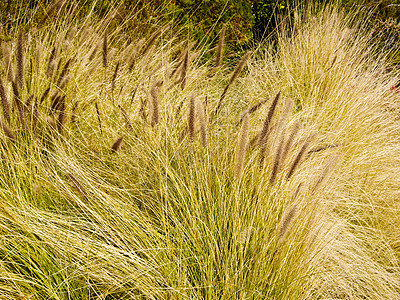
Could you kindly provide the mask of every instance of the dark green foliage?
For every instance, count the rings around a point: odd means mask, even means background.
[[[219,33],[224,23],[227,27],[226,36],[227,45],[230,50],[235,50],[239,49],[252,40],[252,31],[254,23],[254,16],[252,12],[252,0],[169,0],[125,0],[124,4],[127,10],[133,10],[139,12],[140,16],[147,20],[162,17],[165,21],[174,20],[175,25],[183,25],[187,30],[184,34],[191,39],[194,39],[202,43],[216,45]]]
[[[137,15],[136,19],[129,21],[127,29],[141,30],[145,33],[154,30],[153,25],[159,24],[160,20],[166,22],[174,19],[174,26],[181,25],[186,29],[180,33],[186,37],[212,47],[217,44],[219,33],[223,25],[226,24],[226,51],[228,55],[260,41],[264,38],[274,36],[282,20],[290,21],[292,17],[291,12],[296,8],[305,9],[307,1],[303,0],[123,0],[119,1],[93,0],[78,1],[66,0],[65,5],[69,7],[74,3],[78,3],[80,13],[86,14],[94,3],[96,3],[94,12],[100,17],[106,14],[112,5],[117,4],[121,6],[114,21],[116,24],[123,20],[125,16],[133,12]],[[388,37],[390,44],[399,42],[400,27],[398,24],[400,20],[400,0],[337,0],[348,12],[355,7],[362,10],[373,10],[373,24],[376,28],[376,34],[383,34]],[[0,40],[6,40],[15,34],[11,32],[16,25],[26,24],[31,21],[36,22],[46,17],[46,10],[53,1],[47,0],[6,0],[0,2],[0,21],[2,25],[0,32]],[[318,3],[326,3],[327,1],[308,1],[318,9]]]
[[[283,0],[278,0],[274,1],[268,0],[253,0],[252,8],[254,16],[254,21],[255,21],[253,26],[254,40],[259,42],[273,33],[279,23],[281,17],[288,8],[287,1]]]

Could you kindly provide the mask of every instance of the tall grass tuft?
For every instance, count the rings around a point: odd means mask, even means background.
[[[216,73],[216,61],[205,50],[209,45],[187,43],[190,28],[176,25],[173,32],[167,32],[159,19],[150,18],[137,25],[138,15],[128,13],[123,5],[115,0],[101,18],[95,15],[96,7],[87,15],[70,1],[58,1],[44,22],[24,24],[25,87],[20,87],[17,75],[8,79],[9,70],[17,73],[16,65],[18,33],[22,31],[19,20],[15,19],[9,32],[17,33],[3,47],[2,89],[0,84],[3,118],[0,123],[0,251],[0,299],[394,299],[400,299],[399,166],[400,156],[398,95],[390,87],[396,84],[399,71],[390,67],[390,55],[369,38],[368,19],[356,14],[346,15],[332,5],[315,9],[311,1],[304,19],[301,10],[294,11],[296,26],[283,22],[275,44],[267,39],[259,48],[250,50],[232,71],[223,58]],[[116,67],[109,73],[102,65],[101,47],[107,37],[107,68]],[[9,121],[6,112],[5,98],[9,101]],[[157,32],[149,32],[156,24],[160,26]],[[260,150],[263,168],[259,169]]]

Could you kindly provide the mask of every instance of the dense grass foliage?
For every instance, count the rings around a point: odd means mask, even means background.
[[[232,66],[227,67],[224,30],[220,34],[215,60],[203,59],[209,54],[189,40],[178,40],[180,28],[171,23],[159,25],[147,36],[126,31],[127,25],[136,19],[133,14],[117,27],[114,22],[120,7],[111,10],[100,20],[89,13],[85,18],[75,18],[76,11],[65,6],[50,5],[45,12],[52,21],[38,27],[13,27],[11,40],[1,44],[0,98],[2,107],[0,161],[0,298],[10,299],[396,299],[400,297],[399,272],[400,238],[398,214],[400,181],[399,102],[396,86],[398,71],[387,68],[389,54],[381,51],[365,25],[366,19],[353,20],[331,6],[314,15],[298,15],[289,31],[282,26],[276,46],[270,43],[246,53]]]

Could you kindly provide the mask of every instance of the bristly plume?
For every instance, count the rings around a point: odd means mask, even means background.
[[[182,58],[175,67],[169,76],[169,79],[172,79],[176,73],[182,65],[184,61]]]
[[[334,155],[330,157],[329,158],[320,175],[317,181],[312,189],[311,193],[313,194],[319,187],[324,181],[330,172],[333,168],[336,163],[337,159],[337,157],[338,156]]]
[[[56,60],[57,52],[57,48],[54,46],[50,55],[50,56],[46,71],[46,75],[50,78],[52,78],[56,68],[57,63]]]
[[[29,59],[29,72],[27,78],[28,76],[28,80],[26,81],[27,89],[30,90],[31,90],[31,87],[34,76],[34,66],[33,61],[31,56]]]
[[[283,36],[285,32],[285,28],[284,24],[285,25],[282,18],[282,15],[279,15],[279,19],[278,23],[279,21],[278,28],[279,36],[283,37]]]
[[[279,232],[279,240],[281,240],[285,235],[296,213],[297,209],[297,207],[295,206],[293,206],[285,217],[283,221],[282,225]]]
[[[123,139],[123,137],[119,137],[113,144],[111,148],[112,153],[115,153],[120,147],[122,143]]]
[[[25,115],[23,107],[23,102],[21,101],[19,92],[17,84],[15,81],[12,81],[12,89],[13,87],[15,105],[16,105],[18,110],[21,126],[22,124],[23,128],[27,129],[27,123],[26,125]]]
[[[144,40],[142,39],[141,39],[136,43],[135,47],[131,53],[129,57],[127,63],[128,61],[128,63],[130,73],[133,69],[135,65],[136,61],[136,59],[143,45]]]
[[[294,127],[289,136],[284,147],[282,152],[281,159],[281,160],[283,164],[286,159],[287,155],[293,143],[300,128],[300,123],[301,122],[297,121],[294,126]]]
[[[154,43],[157,38],[162,35],[165,31],[169,29],[172,23],[172,21],[171,21],[163,27],[153,33],[150,37],[147,43],[144,47],[141,54],[143,55],[147,54],[146,53],[151,47]]]
[[[302,22],[305,22],[309,12],[310,2],[309,0],[306,0],[303,13]]]
[[[66,63],[63,68],[60,75],[58,80],[57,85],[60,86],[62,81],[69,71],[69,67],[72,59],[70,58]]]
[[[76,101],[73,105],[71,113],[71,124],[74,124],[76,121],[77,116],[76,113],[78,105],[78,101]]]
[[[103,47],[102,51],[103,61],[103,67],[106,68],[107,68],[108,60],[108,49],[107,32],[104,33],[103,42]]]
[[[139,85],[138,83],[134,89],[132,93],[131,102],[130,100],[130,105],[132,105],[136,95]]]
[[[282,152],[283,145],[284,141],[284,135],[282,132],[282,135],[280,139],[278,148],[277,148],[274,161],[273,168],[271,173],[270,182],[271,185],[274,184],[281,164]]]
[[[95,57],[97,52],[100,47],[101,42],[99,41],[95,46],[92,51],[90,55],[88,60],[89,60],[90,63]]]
[[[64,77],[60,83],[59,88],[59,89],[64,90],[69,82],[71,78],[71,77],[69,74],[65,76]]]
[[[304,143],[302,147],[295,158],[287,175],[287,180],[289,180],[294,173],[306,151],[310,144],[313,138],[315,137],[316,133],[314,133],[310,135]]]
[[[18,35],[17,48],[16,63],[17,61],[17,70],[16,79],[19,89],[23,88],[24,84],[23,85],[24,77],[24,42],[25,44],[23,32],[21,30]]]
[[[14,80],[14,76],[12,67],[11,58],[10,48],[9,48],[8,44],[4,43],[2,45],[2,52],[3,56],[4,66],[6,70],[7,76],[7,80],[11,82],[12,81]]]
[[[197,101],[198,105],[197,110],[198,108],[198,115],[200,126],[200,130],[202,146],[205,148],[207,147],[207,123],[205,113],[205,109],[201,101]]]
[[[246,113],[250,114],[250,115],[257,111],[262,105],[266,103],[268,99],[265,99],[256,104],[249,109],[242,113],[242,114],[239,120],[236,124],[236,125],[240,125],[240,124],[243,120],[244,117]]]
[[[226,30],[226,24],[223,24],[220,35],[217,48],[216,49],[216,67],[218,67],[221,63],[222,60],[224,43]]]
[[[38,102],[36,98],[33,106],[32,121],[32,127],[33,135],[36,135],[37,129],[37,125],[39,118]]]
[[[281,92],[279,91],[277,95],[275,97],[271,105],[266,118],[264,122],[263,127],[260,133],[259,138],[259,145],[262,146],[267,141],[269,132],[270,132],[270,124],[278,103],[280,96]]]
[[[59,115],[57,121],[57,128],[59,133],[61,134],[63,129],[65,118],[65,96],[63,96],[61,100],[61,102],[59,106]]]
[[[189,139],[191,141],[193,141],[195,136],[195,114],[196,100],[194,96],[195,95],[191,95],[190,104],[188,121]]]
[[[250,120],[249,113],[245,113],[243,119],[240,133],[239,140],[236,152],[235,165],[235,177],[239,179],[242,175],[244,164],[245,157],[248,146],[249,140],[249,122]]]
[[[53,115],[58,108],[59,104],[60,104],[61,96],[58,91],[55,91],[52,96],[51,99],[51,104],[50,106],[48,115]]]
[[[290,202],[293,203],[297,198],[299,194],[303,184],[302,182],[300,183],[299,183],[295,191],[292,195]]]
[[[307,154],[310,155],[310,154],[319,152],[330,149],[336,148],[344,145],[342,144],[329,144],[327,145],[321,146],[313,148],[314,149],[309,150]]]
[[[0,77],[0,96],[2,104],[3,109],[3,113],[6,120],[9,125],[11,122],[10,104],[9,103],[5,90],[2,79]]]
[[[95,103],[95,107],[98,121],[100,130],[100,133],[103,134],[102,127],[102,126],[101,120],[100,113],[97,101]]]
[[[35,61],[35,69],[37,73],[39,69],[40,71],[40,67],[42,63],[43,57],[43,46],[41,44],[37,44],[36,49],[36,51],[35,56],[36,54]]]
[[[147,105],[148,101],[148,97],[145,98],[141,97],[140,98],[140,103],[139,114],[142,118],[144,122],[147,122],[146,103]]]
[[[159,123],[159,89],[161,86],[163,82],[164,81],[156,81],[153,85],[150,92],[152,99],[152,115],[151,124],[153,127]]]
[[[241,59],[234,71],[228,83],[223,92],[215,109],[211,115],[210,120],[211,121],[216,114],[217,114],[220,109],[222,103],[226,95],[229,88],[232,84],[237,78],[242,70],[244,66],[251,54],[251,52],[247,52]]]
[[[162,30],[157,30],[151,35],[146,45],[144,46],[142,51],[141,52],[142,55],[146,54],[147,52],[151,47],[154,43],[157,38],[162,34]]]
[[[120,62],[118,62],[115,68],[115,70],[112,78],[111,85],[112,93],[114,92],[116,80],[117,77],[120,64]]]
[[[42,104],[43,102],[47,97],[50,91],[50,87],[48,87],[43,94],[39,102],[39,104]]]
[[[125,120],[127,127],[131,130],[133,130],[133,127],[129,117],[127,113],[121,105],[118,105],[119,108]]]
[[[48,8],[43,18],[47,18],[51,16],[54,12],[58,12],[62,6],[64,1],[65,0],[54,0],[53,2]],[[43,19],[42,21],[44,21]]]
[[[180,78],[181,84],[181,89],[183,90],[185,87],[186,86],[187,74],[189,59],[189,48],[187,48],[183,61],[183,65],[181,75],[181,80]]]
[[[25,111],[30,112],[32,111],[32,107],[33,99],[35,99],[35,95],[33,94],[31,94],[27,99],[24,105],[24,107]]]
[[[52,78],[55,70],[56,68],[56,64],[57,64],[55,59],[51,59],[53,60],[49,61],[47,68],[46,75],[49,77],[47,78]]]
[[[244,66],[251,54],[251,52],[247,52],[241,59],[238,64],[233,73],[228,84],[225,89],[223,93],[223,95],[225,95],[229,87],[237,78],[242,70]],[[222,99],[222,96],[221,97]]]
[[[186,98],[183,98],[179,104],[178,105],[176,109],[176,110],[175,114],[174,119],[178,119],[179,115],[180,115],[181,111],[182,108],[184,103],[186,102]]]
[[[0,121],[0,125],[2,128],[5,134],[11,141],[15,142],[16,140],[16,138],[13,132],[8,126],[8,125],[3,122]]]
[[[86,192],[82,185],[71,173],[67,173],[67,175],[70,180],[78,191],[83,197],[86,201],[88,201],[88,197]]]
[[[295,105],[293,100],[292,99],[288,99],[285,104],[284,108],[280,116],[280,118],[278,124],[278,130],[287,130],[285,129],[287,126],[287,120],[290,114],[293,110],[294,105]]]

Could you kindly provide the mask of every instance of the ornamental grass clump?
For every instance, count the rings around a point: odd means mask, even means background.
[[[120,23],[116,21],[122,7],[113,7],[100,19],[92,13],[75,18],[76,6],[68,1],[55,1],[42,11],[47,21],[12,30],[11,42],[2,44],[2,64],[0,70],[0,95],[3,113],[0,122],[0,236],[0,298],[11,299],[259,299],[400,299],[398,195],[400,150],[398,116],[384,104],[398,105],[398,101],[390,86],[395,85],[396,69],[385,73],[387,58],[368,37],[364,19],[350,19],[329,5],[314,15],[310,6],[301,23],[290,30],[289,24],[283,25],[275,48],[266,40],[264,47],[245,53],[232,70],[222,60],[225,29],[221,33],[217,57],[209,62],[203,47],[186,41],[187,31],[151,18],[133,28],[136,15],[130,15]],[[23,54],[23,68],[19,67],[18,52]],[[44,63],[36,61],[38,51]],[[262,49],[276,49],[266,53]]]

